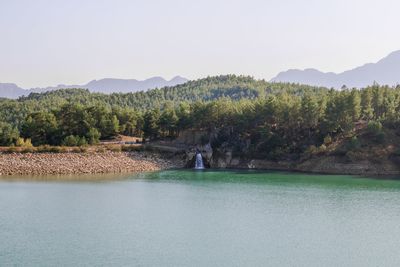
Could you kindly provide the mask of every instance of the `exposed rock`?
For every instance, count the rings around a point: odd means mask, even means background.
[[[301,162],[291,161],[275,161],[260,159],[249,159],[231,158],[226,155],[224,155],[217,158],[213,158],[213,163],[210,167],[217,168],[255,169],[275,170],[298,171],[316,173],[342,174],[363,175],[400,175],[400,166],[391,160],[387,160],[380,162],[373,162],[369,160],[362,160],[355,162],[343,162],[343,160],[337,157],[327,156],[309,159]]]
[[[343,156],[322,155],[300,160],[288,160],[276,161],[265,159],[250,159],[241,157],[233,154],[232,150],[228,148],[215,150],[213,151],[210,146],[206,149],[200,146],[198,148],[202,153],[204,161],[208,163],[211,168],[258,169],[279,170],[296,171],[320,173],[342,174],[365,175],[400,175],[400,159],[397,163],[395,158],[385,158],[372,160],[368,158],[355,158],[349,161]],[[196,148],[186,151],[186,162],[193,163]]]
[[[182,167],[182,161],[171,159],[162,158],[160,155],[156,154],[141,152],[112,152],[108,151],[103,153],[13,153],[10,154],[0,153],[0,173],[3,175],[33,175],[56,174],[78,174],[101,173],[143,172],[150,171],[154,171],[178,167]]]
[[[301,163],[296,165],[294,169],[300,171],[314,172],[325,173],[342,174],[373,175],[396,175],[400,174],[400,166],[392,161],[388,159],[379,162],[375,162],[366,159],[353,162],[343,162],[339,157],[331,156],[323,156],[325,157],[314,158]]]
[[[203,140],[201,139],[205,137],[203,136],[208,136],[208,132],[207,131],[195,130],[185,130],[181,132],[180,132],[179,136],[174,141],[175,144],[181,144],[191,146],[196,146],[201,144]]]

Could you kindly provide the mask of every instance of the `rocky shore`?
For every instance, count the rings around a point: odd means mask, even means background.
[[[292,171],[297,171],[311,173],[338,174],[379,176],[400,176],[400,156],[386,155],[388,154],[378,155],[371,153],[355,153],[338,156],[326,154],[316,155],[296,160],[290,160],[274,161],[266,159],[254,159],[242,157],[237,155],[233,155],[232,151],[214,151],[209,147],[200,147],[203,158],[204,164],[212,168],[221,169],[248,169],[269,170]],[[186,157],[187,167],[193,167],[195,154],[193,149],[186,152]]]
[[[182,163],[176,160],[165,158],[155,153],[141,152],[117,152],[107,151],[102,153],[0,153],[0,175],[42,175],[65,174],[87,174],[114,173],[143,172],[154,171],[172,168],[182,167]]]

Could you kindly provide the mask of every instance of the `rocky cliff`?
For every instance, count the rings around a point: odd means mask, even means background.
[[[216,147],[212,141],[213,135],[203,131],[200,132],[193,131],[182,134],[186,137],[180,139],[186,147],[184,158],[186,162],[186,167],[193,167],[195,155],[197,148],[202,154],[203,160],[209,168],[258,169],[281,170],[321,173],[340,174],[367,175],[400,175],[400,156],[395,153],[393,145],[373,145],[362,148],[355,151],[352,150],[345,152],[338,150],[342,149],[339,144],[328,146],[327,150],[322,152],[308,153],[304,154],[297,158],[285,157],[287,158],[272,160],[258,156],[254,157],[247,153],[249,145],[244,142],[240,146],[242,147],[240,151],[235,150],[229,143],[224,143],[220,144]],[[206,140],[205,135],[209,138],[210,142],[202,145],[199,140]]]

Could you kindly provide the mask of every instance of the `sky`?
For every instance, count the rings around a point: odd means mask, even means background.
[[[281,71],[293,68],[316,68],[322,71],[340,72],[370,62],[375,62],[396,50],[400,50],[400,34],[398,14],[400,9],[400,1],[390,0],[203,0],[195,1],[179,0],[0,0],[0,82],[13,82],[24,88],[39,87],[61,84],[84,84],[93,79],[108,78],[127,78],[144,79],[154,76],[161,76],[169,79],[177,75],[192,79],[221,74],[241,74],[269,80]]]

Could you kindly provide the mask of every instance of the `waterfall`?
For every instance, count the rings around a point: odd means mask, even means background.
[[[197,154],[196,152],[195,165],[195,169],[204,169],[204,165],[202,156],[200,152],[198,152]]]

